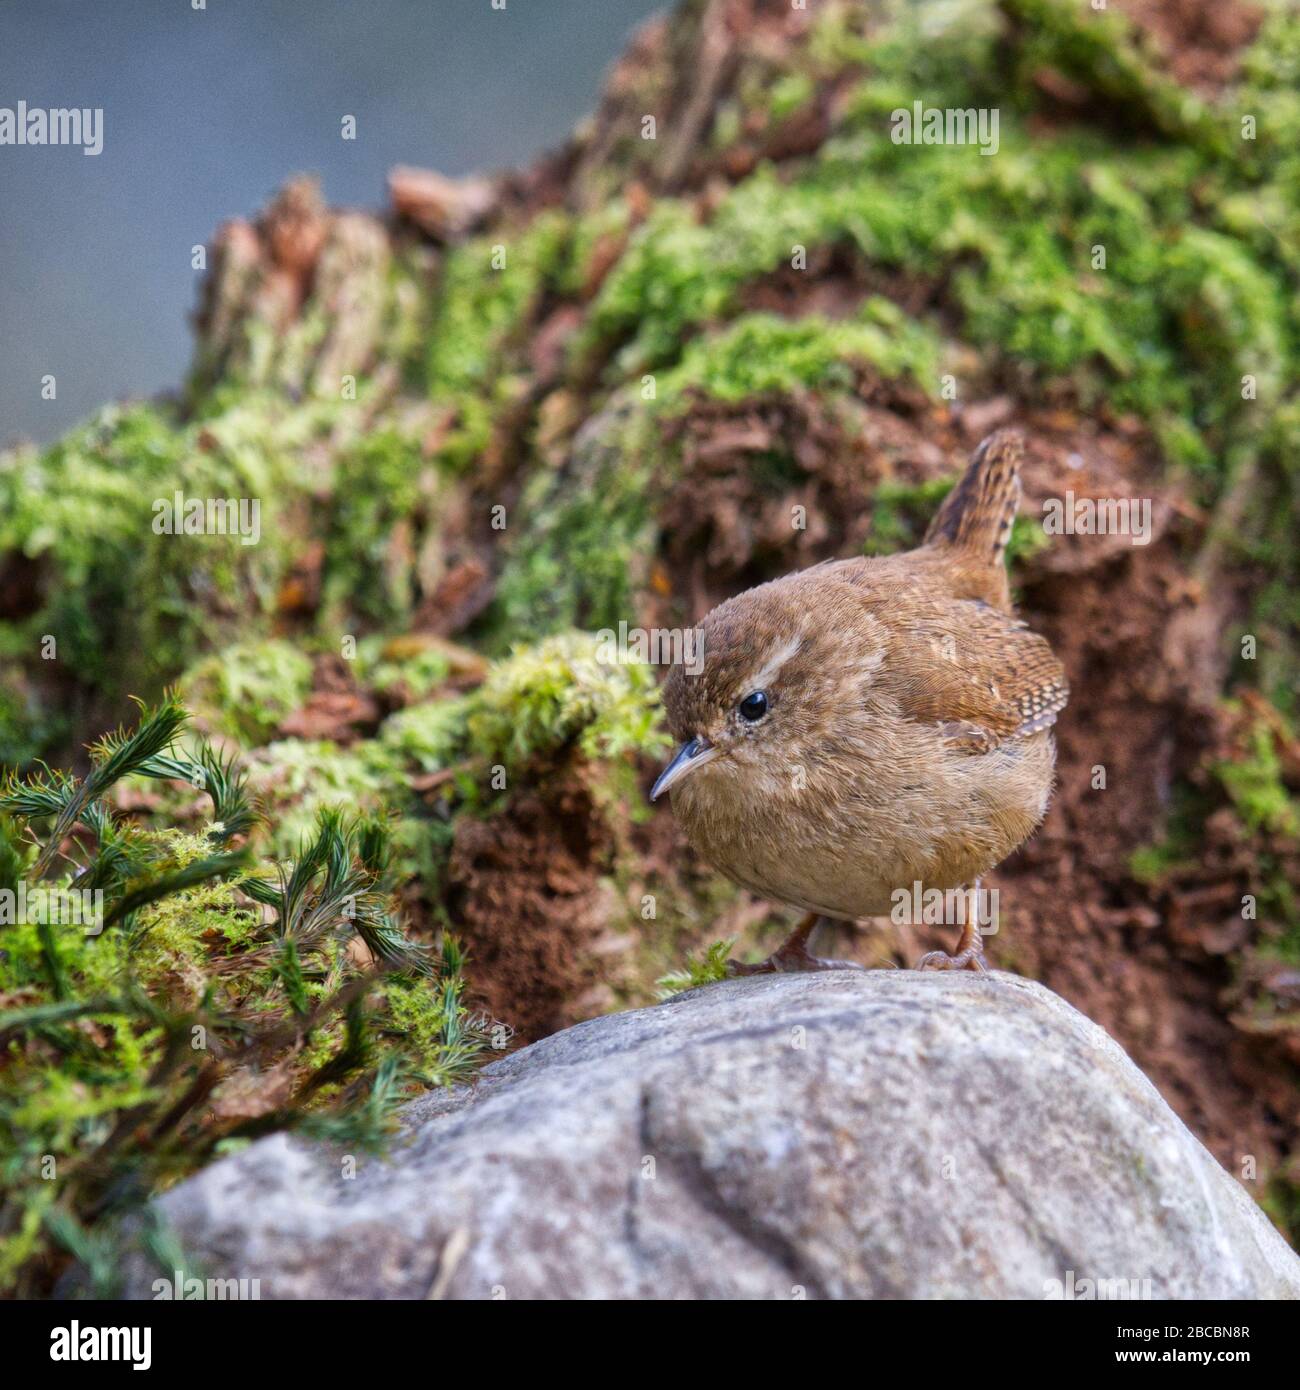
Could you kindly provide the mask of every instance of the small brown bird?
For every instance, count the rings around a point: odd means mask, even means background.
[[[937,513],[920,548],[897,556],[829,561],[741,593],[713,609],[702,622],[702,661],[696,674],[675,665],[663,689],[670,724],[683,745],[655,783],[651,798],[671,789],[672,806],[693,847],[736,883],[762,896],[799,906],[808,914],[789,940],[761,966],[732,965],[732,973],[862,967],[810,955],[806,943],[819,917],[851,919],[889,914],[897,890],[969,888],[1028,838],[1043,818],[1052,786],[1055,755],[1051,727],[1069,697],[1064,671],[1047,643],[1013,615],[1003,556],[1019,501],[1020,436],[1004,430],[986,439]],[[985,969],[978,925],[967,917],[955,955],[933,951],[918,967]]]

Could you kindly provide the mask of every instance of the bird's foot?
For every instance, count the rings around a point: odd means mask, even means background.
[[[735,977],[769,973],[787,973],[838,970],[866,970],[864,966],[854,961],[819,957],[808,952],[807,942],[818,920],[816,914],[809,914],[787,941],[764,961],[752,965],[730,959],[727,963],[728,977]]]
[[[989,969],[983,951],[982,940],[977,936],[974,943],[965,945],[954,955],[941,951],[929,952],[917,962],[915,969],[922,971],[929,970],[972,970],[982,974],[987,974]]]
[[[922,971],[929,970],[971,970],[981,974],[989,974],[989,968],[984,953],[984,942],[973,913],[980,891],[980,880],[976,879],[971,890],[971,902],[972,914],[963,922],[956,953],[951,955],[943,951],[928,952],[917,962],[915,969]]]

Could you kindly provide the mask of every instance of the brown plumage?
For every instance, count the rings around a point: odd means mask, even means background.
[[[818,961],[805,951],[815,914],[845,919],[888,914],[897,889],[951,889],[973,884],[1030,836],[1044,815],[1053,779],[1054,747],[1050,728],[1069,696],[1063,669],[1047,644],[1013,615],[1003,558],[1019,498],[1020,437],[1002,431],[984,442],[938,512],[920,549],[890,557],[830,561],[739,594],[708,613],[702,624],[703,669],[695,675],[674,667],[663,690],[672,729],[684,745],[652,793],[670,788],[674,811],[694,848],[735,881],[761,895],[802,907],[810,914],[793,939],[759,969],[806,969],[847,963]],[[966,928],[956,957],[930,956],[922,964],[983,967],[978,934]]]

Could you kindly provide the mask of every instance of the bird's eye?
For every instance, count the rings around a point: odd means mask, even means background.
[[[768,712],[768,698],[765,692],[760,690],[751,693],[740,702],[738,709],[742,718],[750,722],[757,722]]]

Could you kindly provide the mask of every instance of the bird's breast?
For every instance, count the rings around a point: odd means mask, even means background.
[[[1045,733],[1010,742],[987,754],[946,753],[937,741],[924,755],[871,761],[850,772],[838,766],[833,777],[818,777],[814,768],[785,785],[749,785],[739,776],[716,778],[714,765],[687,779],[672,793],[673,810],[694,849],[735,882],[756,894],[836,917],[853,918],[887,914],[897,889],[962,887],[989,870],[1027,838],[1041,820],[1050,793],[1054,755],[1051,735]]]

